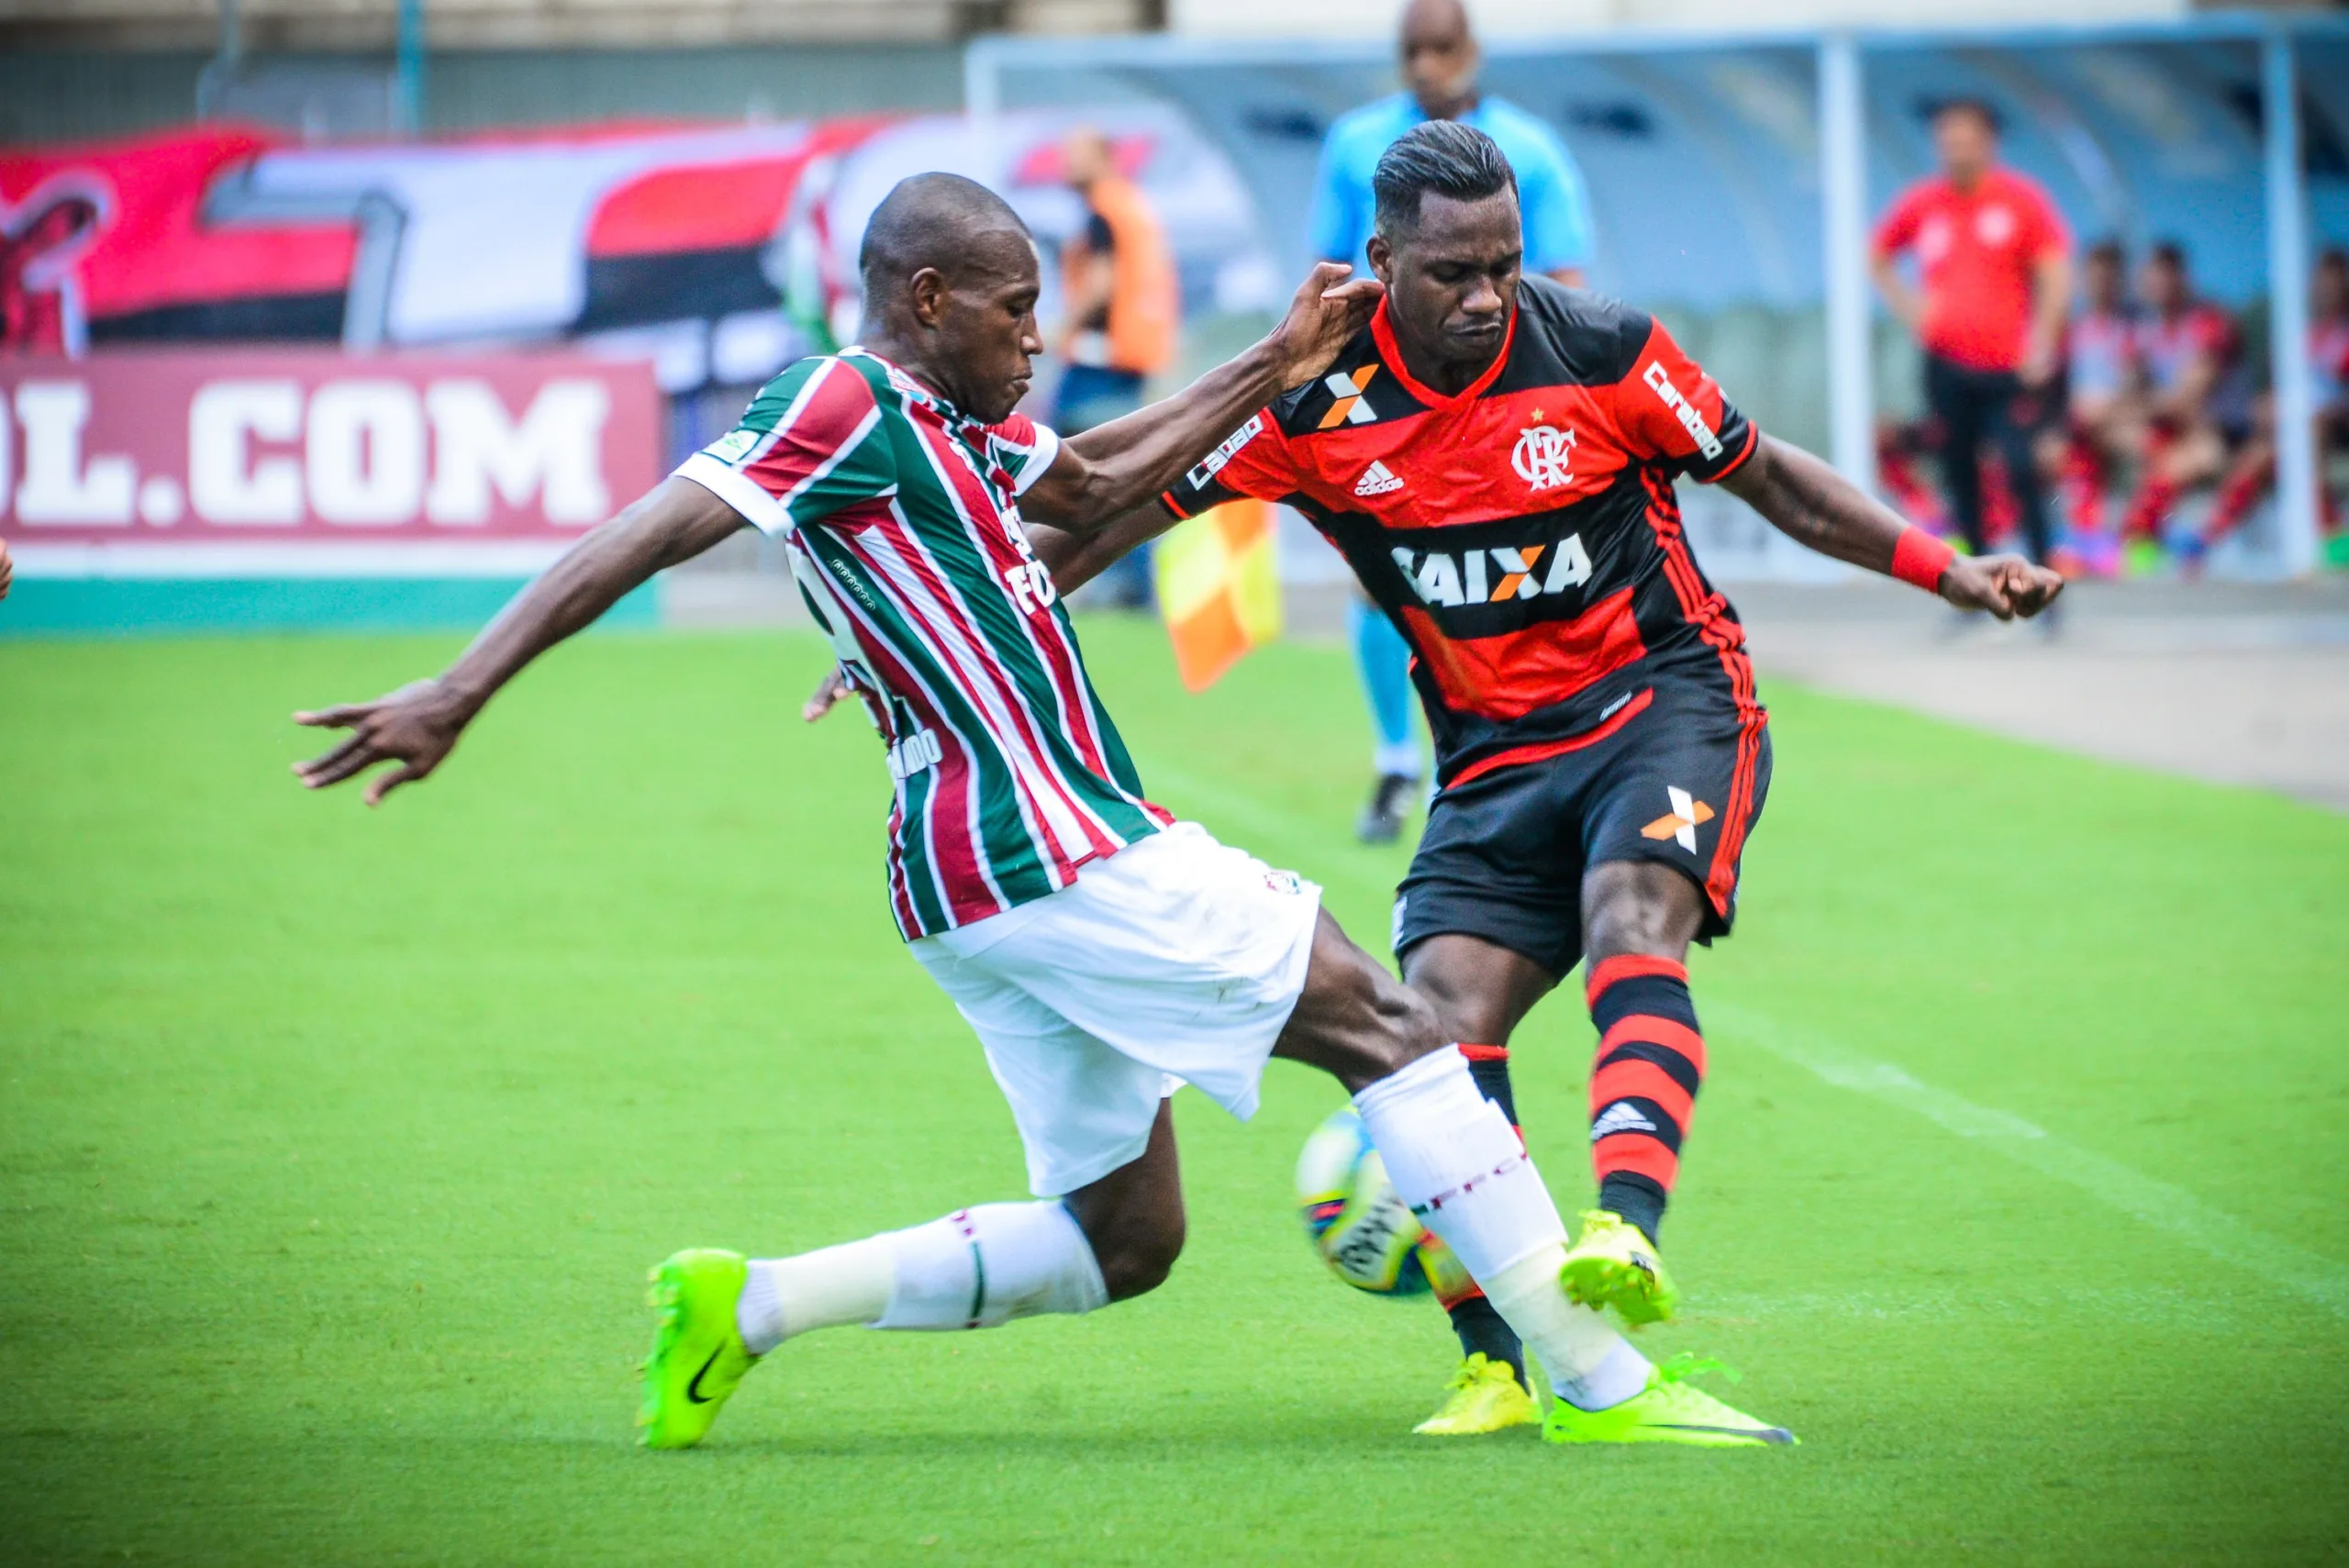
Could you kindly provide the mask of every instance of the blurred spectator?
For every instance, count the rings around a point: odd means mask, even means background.
[[[2308,349],[2313,378],[2314,429],[2321,527],[2330,535],[2341,528],[2341,504],[2328,481],[2332,457],[2349,452],[2349,251],[2332,248],[2320,255],[2311,280]],[[2272,393],[2257,400],[2253,432],[2230,462],[2211,514],[2200,534],[2187,546],[2188,565],[2196,567],[2209,549],[2234,529],[2274,484],[2277,454],[2275,406]]]
[[[2036,183],[1998,163],[1998,128],[1995,111],[1984,102],[1960,99],[1941,106],[1932,122],[1940,173],[1918,183],[1898,199],[1878,226],[1872,248],[1871,272],[1890,310],[1916,334],[1925,352],[1924,387],[1927,403],[1939,428],[1943,485],[1953,519],[1976,554],[1987,549],[1980,462],[1986,441],[2002,462],[2031,558],[2045,561],[2050,544],[2043,489],[2032,450],[2031,426],[2045,415],[2038,401],[2054,376],[2069,296],[2069,234],[2049,197]],[[1896,261],[1912,250],[1918,262],[1922,291],[1909,287]]]
[[[1431,119],[1456,120],[1486,133],[1500,147],[1517,180],[1525,248],[1522,267],[1579,288],[1592,256],[1592,228],[1583,175],[1561,139],[1542,119],[1508,102],[1479,93],[1476,77],[1481,57],[1462,0],[1410,0],[1402,19],[1397,53],[1407,90],[1349,112],[1332,126],[1323,145],[1309,228],[1314,255],[1368,272],[1365,248],[1375,222],[1372,174],[1386,148],[1415,126]],[[1416,732],[1408,648],[1387,619],[1357,596],[1352,606],[1355,657],[1375,730],[1374,792],[1357,821],[1357,835],[1366,843],[1396,840],[1419,785],[1424,765]]]
[[[2067,331],[2063,373],[2065,418],[2061,431],[2051,432],[2054,465],[2063,477],[2069,502],[2069,559],[2057,562],[2070,573],[2110,574],[2117,567],[2117,552],[2105,526],[2109,489],[2114,471],[2134,450],[2139,381],[2134,314],[2127,298],[2127,257],[2119,240],[2108,239],[2088,249],[2083,261],[2080,306]]]
[[[2184,248],[2167,239],[2154,247],[2142,269],[2139,292],[2144,313],[2136,324],[2135,343],[2144,385],[2143,417],[2138,426],[2139,487],[2121,530],[2132,549],[2157,555],[2163,529],[2177,500],[2191,490],[2216,481],[2225,467],[2230,441],[2221,420],[2222,382],[2237,358],[2238,339],[2233,322],[2224,310],[2196,296]],[[2250,434],[2250,400],[2246,395],[2237,415],[2242,438]]]
[[[1099,130],[1085,128],[1071,132],[1063,144],[1063,179],[1086,205],[1088,221],[1063,250],[1064,317],[1056,347],[1063,365],[1052,423],[1063,435],[1073,435],[1133,412],[1143,404],[1147,378],[1167,367],[1174,358],[1181,304],[1174,260],[1157,217],[1141,189],[1119,172],[1111,142]],[[1101,575],[1109,598],[1128,607],[1142,608],[1152,601],[1149,551],[1136,550]]]

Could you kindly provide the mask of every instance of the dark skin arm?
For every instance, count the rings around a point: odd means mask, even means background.
[[[1367,320],[1384,290],[1375,280],[1345,281],[1348,267],[1321,262],[1299,288],[1284,320],[1267,338],[1167,399],[1065,440],[1051,469],[1020,499],[1022,517],[1077,536],[1097,535],[1172,485],[1200,456],[1281,393],[1306,381],[1326,366]]]
[[[1820,553],[1876,573],[1889,574],[1896,543],[1909,526],[1901,517],[1861,491],[1822,460],[1799,448],[1764,434],[1751,458],[1720,484],[1784,533]],[[1959,555],[1945,569],[1936,590],[1941,597],[1961,609],[1987,611],[2003,620],[2035,615],[2054,600],[2064,585],[2060,575],[2011,554],[1973,558]]]
[[[518,594],[442,675],[406,685],[375,701],[295,714],[296,723],[352,731],[334,749],[293,767],[301,783],[313,789],[337,784],[384,761],[400,764],[371,781],[363,797],[371,807],[396,786],[427,777],[452,750],[464,728],[496,691],[537,656],[591,624],[622,596],[662,570],[701,554],[744,525],[734,509],[699,484],[673,477],[578,540],[555,564]]]

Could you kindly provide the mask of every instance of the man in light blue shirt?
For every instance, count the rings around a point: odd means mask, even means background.
[[[1586,187],[1575,161],[1553,128],[1525,109],[1476,90],[1479,54],[1462,0],[1411,0],[1403,17],[1398,53],[1406,91],[1351,111],[1332,125],[1322,148],[1311,220],[1311,243],[1317,258],[1353,264],[1357,276],[1369,274],[1364,248],[1374,228],[1373,172],[1384,150],[1410,128],[1429,119],[1454,119],[1486,133],[1500,147],[1517,178],[1524,234],[1524,271],[1542,272],[1570,286],[1581,286],[1592,252],[1592,228]],[[1397,839],[1420,786],[1423,764],[1414,722],[1407,647],[1386,617],[1357,599],[1353,607],[1357,662],[1376,732],[1373,795],[1357,823],[1357,835],[1367,843]]]

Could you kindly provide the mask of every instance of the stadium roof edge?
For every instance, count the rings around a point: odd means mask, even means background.
[[[1498,34],[1481,40],[1489,58],[1553,54],[1563,48],[1596,54],[1774,48],[1811,50],[1829,38],[1849,38],[1864,51],[1935,47],[2032,47],[2143,42],[2257,41],[2275,36],[2349,40],[2349,16],[2223,10],[2175,20],[2036,24],[2025,27],[1796,27],[1713,31],[1633,28],[1542,35]],[[984,35],[966,44],[966,76],[981,70],[1163,64],[1384,63],[1392,57],[1392,44],[1378,39],[1215,38],[1154,34],[1052,39],[1025,35]]]

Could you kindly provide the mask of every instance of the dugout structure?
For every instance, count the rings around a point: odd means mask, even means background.
[[[2349,17],[2216,15],[2176,23],[1987,31],[1864,30],[1486,39],[1483,86],[1549,119],[1566,139],[1588,180],[1598,239],[1594,284],[1654,308],[1765,427],[1831,453],[1840,469],[1874,486],[1876,416],[1914,395],[1913,352],[1875,304],[1865,270],[1867,227],[1898,190],[1930,168],[1929,111],[1960,94],[1999,106],[2009,161],[2048,186],[2082,241],[2111,234],[2138,250],[2158,238],[2184,239],[2206,292],[2262,330],[2252,352],[2272,367],[2281,436],[2277,505],[2238,547],[2233,570],[2251,576],[2300,575],[2316,568],[2320,546],[2306,315],[2310,259],[2325,244],[2349,244]],[[1068,39],[982,38],[965,54],[965,97],[980,135],[1005,109],[1155,100],[1180,107],[1241,170],[1279,275],[1294,279],[1308,263],[1304,230],[1320,137],[1337,114],[1396,88],[1392,50],[1384,40],[1208,40],[1159,36]],[[1772,575],[1809,570],[1758,537],[1744,540]]]

